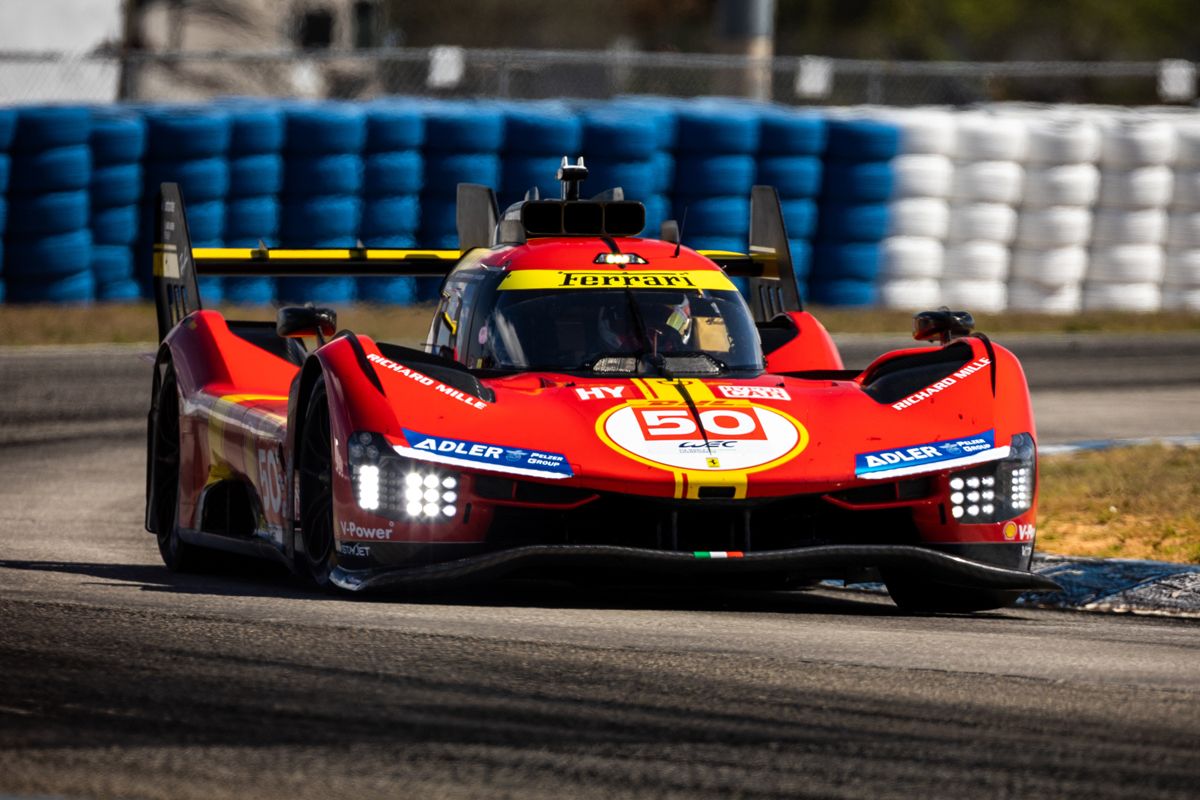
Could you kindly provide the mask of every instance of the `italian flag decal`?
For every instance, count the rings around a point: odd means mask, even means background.
[[[710,559],[743,558],[744,554],[742,551],[693,551],[694,558],[699,559]]]

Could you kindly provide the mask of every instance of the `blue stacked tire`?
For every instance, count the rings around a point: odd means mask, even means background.
[[[137,239],[142,189],[142,162],[146,149],[146,124],[140,115],[124,108],[94,109],[89,143],[93,160],[93,168],[90,185],[90,226],[94,244],[91,265],[98,301],[127,302],[138,299],[142,291],[135,278],[133,248]]]
[[[760,143],[756,165],[756,183],[775,187],[778,193],[788,235],[792,262],[802,298],[807,297],[807,285],[812,259],[812,240],[819,223],[817,198],[820,194],[823,171],[822,157],[827,144],[827,128],[825,119],[810,112],[774,107],[762,110]]]
[[[877,303],[878,292],[875,286],[881,262],[881,243],[888,233],[889,215],[887,202],[895,182],[890,160],[899,153],[900,131],[895,125],[866,119],[833,119],[828,122],[827,156],[823,170],[816,239],[810,281],[810,295],[815,302],[828,305],[865,306]]]
[[[341,103],[299,103],[285,106],[284,161],[280,237],[285,247],[354,247],[359,242],[364,178],[362,155],[367,135],[367,116],[362,107]],[[333,276],[322,278],[282,278],[277,281],[278,298],[283,302],[339,304],[351,303],[356,297],[355,278]]]
[[[6,229],[7,209],[7,203],[4,197],[7,191],[11,170],[11,158],[8,153],[15,132],[16,116],[14,109],[0,108],[0,303],[4,303],[4,288],[3,275],[4,271],[3,238]]]
[[[679,109],[674,169],[674,211],[682,223],[685,243],[692,247],[716,237],[725,243],[721,248],[744,253],[748,247],[750,196],[756,173],[755,155],[760,141],[760,111],[740,103],[707,99],[688,105]]]
[[[623,191],[625,199],[643,202],[646,208],[646,223],[642,234],[657,237],[662,222],[671,215],[671,203],[667,193],[674,162],[669,151],[674,142],[676,115],[667,102],[658,103],[639,100],[620,101],[583,109],[580,114],[582,126],[582,148],[589,174],[582,193],[588,197],[619,186]]]
[[[557,198],[560,194],[560,185],[555,176],[563,156],[573,159],[581,153],[582,127],[578,115],[565,104],[548,102],[506,104],[502,109],[505,117],[505,141],[501,167],[500,205],[502,210],[511,204],[522,200],[531,189],[536,189],[541,198]]]
[[[459,245],[454,212],[458,182],[466,182],[488,185],[499,193],[501,174],[501,156],[504,141],[505,119],[503,108],[497,104],[454,102],[441,102],[425,105],[424,186],[421,193],[420,245],[428,248],[457,249]],[[416,292],[418,301],[437,298],[441,282],[436,279],[418,279]]]
[[[361,239],[367,247],[390,248],[412,248],[415,244],[420,218],[420,191],[424,180],[423,161],[420,149],[424,141],[425,129],[424,115],[414,102],[384,101],[367,105],[367,129],[364,153],[363,217],[361,227]],[[411,304],[417,295],[415,279],[400,277],[361,277],[356,281],[359,301],[381,304]]]
[[[223,109],[173,105],[147,107],[144,115],[147,137],[141,224],[135,264],[138,279],[147,295],[151,292],[155,202],[161,183],[169,182],[179,183],[186,209],[190,238],[194,247],[219,247],[224,245],[225,204],[230,185],[229,153],[232,131],[231,116]],[[203,276],[199,280],[201,299],[207,305],[220,304],[224,299],[222,278]]]
[[[88,142],[92,121],[91,110],[80,106],[26,106],[0,117],[0,143],[12,148],[0,171],[0,176],[7,184],[5,207],[0,210],[0,229],[3,233],[5,301],[11,303],[86,303],[95,299],[96,285],[90,269],[93,242],[88,225],[88,188],[93,167]]]
[[[284,166],[282,154],[285,131],[284,112],[275,104],[239,100],[230,102],[224,107],[231,119],[231,134],[228,154],[229,186],[225,208],[223,237],[225,246],[237,248],[278,247],[281,215],[279,195],[283,185]],[[276,294],[276,281],[268,277],[226,277],[224,288],[226,302],[239,305],[267,305],[274,301]]]

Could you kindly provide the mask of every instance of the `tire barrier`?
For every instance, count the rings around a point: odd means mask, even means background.
[[[778,188],[794,264],[805,294],[826,302],[875,303],[904,308],[963,301],[970,311],[1006,307],[1054,314],[1096,309],[1200,311],[1200,121],[1189,110],[997,107],[970,110],[857,108],[816,112],[730,99],[627,96],[600,103],[443,101],[391,98],[366,103],[222,100],[209,105],[35,106],[0,110],[0,294],[15,302],[121,300],[148,296],[152,205],[146,199],[164,179],[182,183],[195,245],[300,246],[456,247],[455,184],[465,181],[492,184],[505,207],[535,186],[542,196],[558,196],[554,174],[563,155],[585,155],[591,172],[586,195],[619,185],[647,207],[647,235],[655,235],[668,216],[682,221],[685,244],[705,249],[746,249],[749,186],[760,182]],[[339,303],[354,297],[397,304],[436,294],[432,281],[422,292],[403,279],[337,279],[297,289],[292,299]],[[277,294],[273,278],[205,280],[201,286],[206,302],[269,303]]]
[[[221,108],[188,106],[153,106],[144,111],[147,143],[138,243],[135,249],[135,271],[144,296],[151,297],[155,199],[161,182],[172,181],[179,184],[187,207],[188,225],[193,245],[200,247],[218,247],[224,245],[225,201],[230,184],[228,155],[232,136],[232,120],[230,114]],[[201,295],[207,305],[220,304],[223,300],[224,279],[203,276],[198,280]]]
[[[360,232],[360,240],[368,247],[413,247],[420,222],[420,192],[424,184],[424,164],[420,149],[425,140],[425,118],[414,105],[381,101],[366,106],[366,137],[363,155],[363,211]],[[380,304],[410,304],[416,297],[415,279],[400,277],[360,277],[355,280],[359,301]]]
[[[89,227],[89,187],[92,171],[92,154],[88,144],[93,122],[91,109],[79,106],[32,106],[19,108],[0,127],[0,137],[7,139],[11,155],[5,160],[7,183],[5,207],[0,229],[4,231],[3,272],[6,303],[88,303],[96,298],[96,283],[91,271],[93,238]]]
[[[223,237],[225,246],[255,248],[262,244],[270,247],[282,244],[279,236],[282,214],[279,196],[284,184],[285,163],[281,154],[285,137],[286,123],[283,110],[275,104],[239,100],[226,103],[225,108],[230,117],[231,133],[228,160],[229,183],[226,198]],[[276,299],[276,281],[271,277],[225,277],[223,287],[226,302],[237,305],[267,305]]]
[[[353,247],[359,242],[362,211],[361,192],[365,179],[362,155],[367,136],[367,114],[363,106],[346,103],[286,103],[282,109],[284,124],[284,170],[280,204],[281,216],[279,238],[290,247]],[[331,276],[319,278],[280,278],[275,281],[278,300],[289,303],[346,304],[356,298],[356,282],[354,277]],[[299,166],[319,167],[320,176],[306,174]],[[346,173],[335,177],[331,168],[334,163]]]

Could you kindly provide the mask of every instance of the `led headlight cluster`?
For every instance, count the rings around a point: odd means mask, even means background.
[[[435,467],[398,456],[381,435],[368,432],[359,432],[352,435],[348,450],[351,474],[356,500],[360,508],[390,519],[435,521],[452,519],[458,515],[458,477]]]
[[[1033,439],[1027,434],[1018,434],[1012,438],[1009,456],[1002,460],[963,470],[953,472],[949,479],[950,514],[958,522],[971,524],[996,522],[1013,518],[1028,510],[1033,502],[1036,468],[1036,454]]]

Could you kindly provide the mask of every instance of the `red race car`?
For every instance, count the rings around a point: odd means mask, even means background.
[[[971,330],[970,315],[946,311],[917,314],[914,337],[940,342],[884,354],[863,370],[846,370],[825,328],[801,307],[777,195],[768,186],[753,189],[749,254],[693,251],[681,245],[676,224],[665,223],[661,240],[639,238],[645,210],[613,189],[588,201],[578,197],[587,168],[563,161],[561,199],[528,198],[500,215],[490,188],[458,186],[459,251],[190,249],[183,203],[176,185],[164,183],[159,199],[155,272],[160,334],[149,419],[146,523],[171,570],[192,569],[211,548],[279,560],[321,585],[354,591],[395,586],[418,590],[515,574],[783,589],[831,579],[884,582],[898,606],[912,611],[978,610],[1005,606],[1025,591],[1058,588],[1032,571],[1037,489],[1036,438],[1026,381],[1014,355]],[[277,323],[232,321],[200,305],[196,275],[437,275],[444,279],[424,350],[389,344],[337,329],[334,310],[310,306],[280,308]]]

